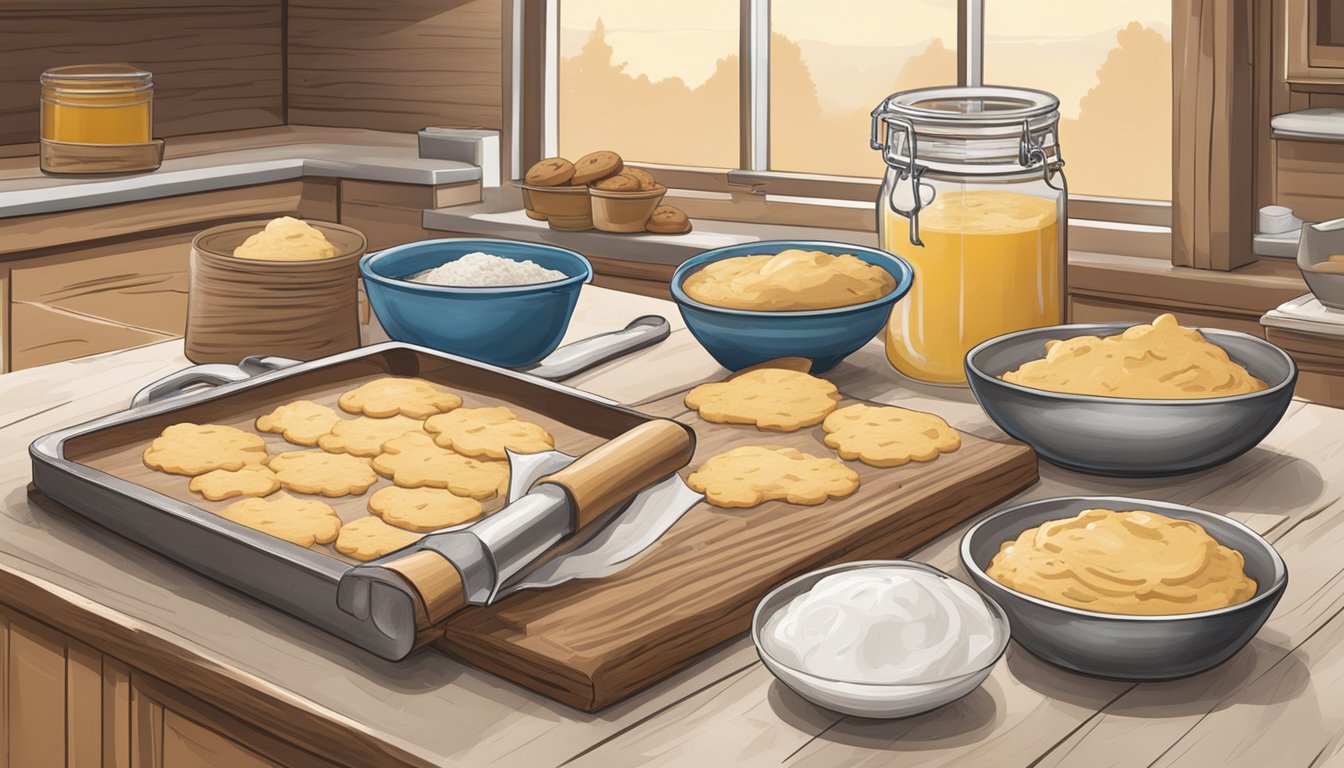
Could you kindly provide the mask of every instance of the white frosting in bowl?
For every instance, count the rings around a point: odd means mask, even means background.
[[[768,618],[759,639],[765,651],[782,664],[813,675],[840,681],[874,684],[912,684],[944,680],[986,669],[1003,649],[1002,628],[982,598],[971,587],[951,578],[913,567],[885,566],[842,571],[825,577]]]

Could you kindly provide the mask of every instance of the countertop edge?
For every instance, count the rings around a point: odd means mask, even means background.
[[[362,147],[336,144],[299,144],[241,150],[169,160],[158,170],[143,174],[94,179],[72,179],[53,177],[51,186],[34,186],[5,190],[5,186],[18,186],[13,182],[0,181],[0,219],[63,212],[310,177],[319,177],[436,186],[477,181],[482,178],[481,168],[457,161],[420,159],[413,148]],[[251,160],[246,158],[278,154],[288,156]],[[20,184],[34,181],[22,178]]]

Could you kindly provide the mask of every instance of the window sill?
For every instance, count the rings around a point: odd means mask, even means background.
[[[574,249],[587,255],[610,287],[665,297],[665,285],[678,264],[710,248],[775,239],[828,240],[876,246],[878,238],[874,232],[820,227],[696,219],[693,233],[677,236],[646,234],[619,235],[594,231],[566,232],[551,230],[545,223],[532,220],[506,200],[423,212],[423,226],[427,229],[469,236],[532,240]],[[1072,297],[1142,308],[1144,312],[1185,311],[1235,320],[1238,327],[1257,328],[1260,314],[1306,291],[1294,262],[1270,258],[1230,273],[1172,266],[1166,259],[1102,252],[1094,247],[1078,248],[1076,242],[1069,255],[1069,291]]]
[[[476,236],[531,240],[557,245],[597,256],[673,267],[705,250],[733,245],[777,239],[835,240],[876,247],[877,238],[874,233],[849,230],[767,224],[701,220],[694,220],[695,230],[685,235],[633,234],[611,234],[594,230],[571,232],[553,230],[545,223],[528,218],[522,210],[497,211],[483,205],[424,211],[423,228]]]

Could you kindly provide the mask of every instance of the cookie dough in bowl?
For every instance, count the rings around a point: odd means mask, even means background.
[[[682,287],[688,296],[705,304],[730,308],[769,311],[828,309],[859,304],[879,299],[895,289],[896,281],[887,270],[846,253],[841,254],[795,249],[788,249],[775,254],[738,256],[711,263],[686,278]]]
[[[1221,465],[1252,449],[1277,425],[1291,402],[1297,377],[1297,365],[1287,353],[1259,337],[1215,328],[1197,328],[1202,340],[1243,370],[1248,391],[1257,379],[1265,387],[1238,394],[1215,395],[1210,392],[1182,392],[1183,397],[1144,397],[1120,394],[1104,395],[1057,391],[1013,381],[1012,372],[1030,371],[1045,356],[1047,344],[1060,351],[1071,341],[1088,337],[1099,340],[1082,344],[1107,353],[1124,355],[1099,344],[1128,333],[1133,323],[1101,323],[1052,326],[1005,334],[978,345],[966,355],[965,368],[969,387],[988,416],[1007,434],[1031,445],[1040,457],[1069,469],[1110,476],[1154,477],[1183,474]],[[1145,350],[1126,371],[1123,356],[1117,369],[1133,380],[1150,372],[1169,377],[1167,384],[1213,390],[1189,364],[1172,369]],[[1124,379],[1116,379],[1127,393],[1148,389],[1123,387]],[[1067,380],[1070,374],[1062,367],[1055,372]],[[1218,359],[1206,354],[1205,364]],[[1225,380],[1227,371],[1212,381]]]
[[[811,373],[823,373],[873,338],[884,327],[894,305],[908,293],[914,281],[913,269],[902,259],[884,251],[851,243],[781,240],[741,244],[707,251],[684,262],[673,275],[671,290],[690,332],[723,367],[734,371],[780,357],[803,357],[812,361]]]
[[[1033,501],[1006,508],[978,522],[961,538],[960,555],[963,567],[976,586],[1006,611],[1014,639],[1025,649],[1048,662],[1083,673],[1127,680],[1163,680],[1199,673],[1226,660],[1249,642],[1275,609],[1288,583],[1287,567],[1272,545],[1256,532],[1225,514],[1145,498],[1067,496]],[[1133,539],[1115,529],[1085,529],[1094,510],[1125,511],[1139,536]],[[1032,542],[1041,543],[1042,532],[1062,558],[1022,558],[1004,554],[1005,545],[1033,549]],[[1150,535],[1167,536],[1175,548],[1154,547]],[[1028,573],[1039,566],[1053,574],[1043,581]],[[1181,542],[1203,541],[1197,551],[1182,550]],[[1080,578],[1074,567],[1085,561],[1092,567]],[[1093,599],[1100,584],[1109,598],[1105,601]],[[1130,549],[1130,556],[1105,551],[1118,546]],[[1152,594],[1153,583],[1166,594]],[[1005,558],[1017,561],[1005,569]],[[1200,550],[1217,553],[1206,558]]]

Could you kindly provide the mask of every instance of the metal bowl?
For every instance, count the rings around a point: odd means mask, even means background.
[[[1009,619],[1013,638],[1031,653],[1051,663],[1090,675],[1131,680],[1159,680],[1188,676],[1210,668],[1228,659],[1251,639],[1270,616],[1286,588],[1288,574],[1283,560],[1266,540],[1242,524],[1218,514],[1170,503],[1119,497],[1065,497],[1036,501],[1005,509],[974,526],[963,537],[960,550],[962,563],[976,585],[1002,607]],[[1218,542],[1243,554],[1246,574],[1257,581],[1258,589],[1251,599],[1235,606],[1197,613],[1159,616],[1133,616],[1087,611],[1053,603],[1004,586],[985,573],[1004,541],[1016,539],[1023,531],[1051,520],[1072,517],[1090,508],[1149,511],[1198,523]]]
[[[1022,386],[1001,380],[1002,375],[1044,355],[1046,341],[1087,335],[1110,336],[1124,332],[1132,323],[1104,323],[1051,326],[1003,335],[980,344],[967,353],[965,365],[969,385],[982,408],[1008,434],[1031,445],[1042,458],[1069,469],[1111,476],[1165,476],[1194,472],[1227,462],[1258,444],[1282,418],[1293,396],[1298,369],[1289,354],[1263,339],[1241,333],[1215,329],[1199,329],[1207,340],[1225,349],[1232,358],[1270,386],[1264,390],[1244,395],[1201,399],[1159,400],[1066,394]]]
[[[1310,290],[1325,307],[1344,310],[1344,274],[1316,272],[1314,266],[1329,259],[1330,255],[1344,253],[1344,218],[1315,224],[1305,224],[1301,231],[1298,254],[1296,260],[1302,275]]]
[[[897,560],[874,560],[846,563],[806,573],[778,586],[761,600],[753,616],[751,634],[759,656],[769,671],[796,693],[815,704],[840,713],[870,718],[895,718],[912,716],[947,704],[968,694],[979,686],[990,673],[1006,649],[1009,639],[1008,616],[994,601],[981,595],[994,625],[996,647],[991,660],[981,668],[945,679],[904,683],[877,683],[829,678],[784,663],[771,654],[762,640],[762,632],[772,616],[787,606],[794,598],[807,592],[820,580],[835,573],[870,568],[907,568],[924,571],[948,579],[954,578],[926,564]]]

